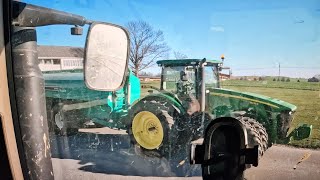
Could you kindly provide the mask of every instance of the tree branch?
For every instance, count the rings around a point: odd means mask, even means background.
[[[154,61],[161,57],[165,57],[170,49],[165,42],[163,32],[160,30],[154,30],[147,22],[141,21],[132,21],[127,24],[127,28],[130,34],[130,40],[131,38],[130,46],[131,44],[130,51],[130,55],[129,59],[131,63],[130,64],[130,68],[137,74],[143,69],[145,69],[155,64]]]

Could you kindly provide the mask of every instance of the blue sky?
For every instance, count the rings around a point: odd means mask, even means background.
[[[142,1],[134,0],[59,0],[52,1],[29,0],[27,2],[78,14],[90,19],[110,22],[123,25],[132,20],[143,20],[148,22],[155,28],[163,31],[167,42],[171,49],[185,54],[190,58],[201,58],[216,59],[223,53],[226,58],[225,65],[231,67],[234,75],[278,75],[278,63],[281,63],[281,75],[296,77],[309,77],[320,73],[320,0],[314,0],[218,0],[203,1],[189,0],[146,0]],[[38,44],[57,45],[84,46],[85,37],[69,36],[70,29],[63,26],[52,26],[38,29]],[[152,68],[147,71],[154,71],[158,68]]]

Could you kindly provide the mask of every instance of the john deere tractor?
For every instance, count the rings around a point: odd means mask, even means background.
[[[177,167],[186,160],[190,160],[192,164],[202,164],[203,178],[222,177],[226,179],[233,179],[241,175],[247,164],[258,165],[258,160],[272,143],[288,141],[287,133],[297,107],[289,103],[276,99],[256,94],[223,89],[220,85],[219,72],[223,67],[223,61],[203,59],[182,59],[178,60],[161,60],[156,63],[162,68],[160,87],[144,86],[153,89],[151,93],[133,104],[129,112],[129,133],[134,144],[141,153],[147,155],[154,155],[168,158],[176,162]],[[294,138],[305,138],[310,135],[311,127],[305,125],[293,131]]]

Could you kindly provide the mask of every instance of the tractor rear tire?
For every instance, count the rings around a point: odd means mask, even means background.
[[[248,137],[248,144],[250,148],[252,148],[257,145],[260,147],[258,147],[259,151],[259,158],[261,157],[268,148],[268,135],[266,130],[263,126],[263,125],[258,122],[254,119],[247,117],[241,117],[237,119],[245,125],[247,131]]]
[[[262,149],[264,153],[268,148],[268,134],[266,130],[261,123],[258,122],[253,119],[250,119],[249,117],[248,121],[251,125],[255,127],[259,134],[261,139]]]

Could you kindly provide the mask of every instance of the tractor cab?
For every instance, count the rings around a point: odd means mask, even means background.
[[[204,101],[206,91],[207,92],[212,88],[220,88],[219,77],[219,71],[221,70],[223,61],[217,60],[209,60],[205,59],[189,59],[167,60],[161,60],[156,62],[162,68],[160,89],[170,92],[177,95],[179,99],[180,98],[186,95],[192,96],[196,98],[200,102]],[[205,105],[203,103],[203,111]]]

